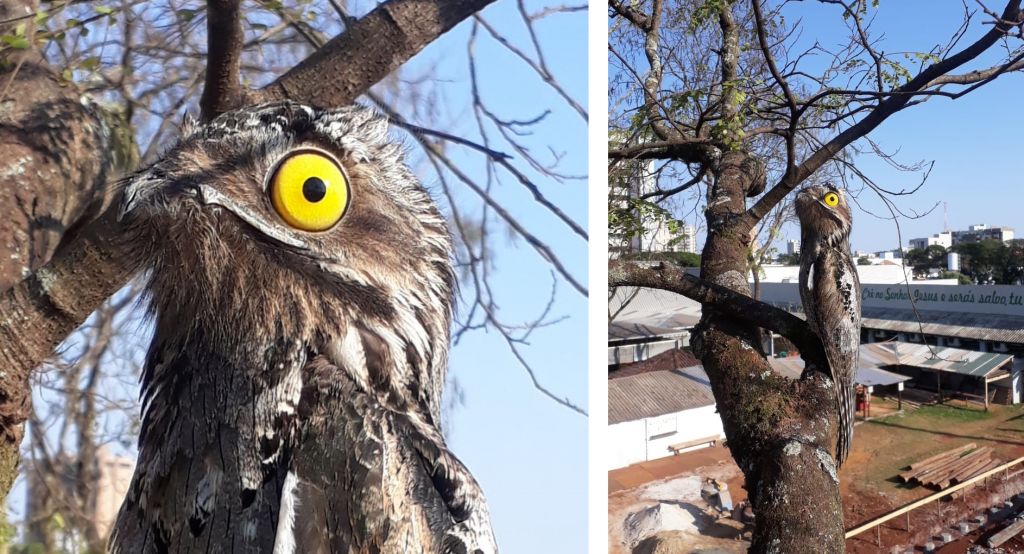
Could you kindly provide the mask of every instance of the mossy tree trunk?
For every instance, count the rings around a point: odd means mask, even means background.
[[[747,320],[727,316],[708,306],[693,334],[692,343],[709,376],[732,454],[743,472],[751,504],[757,519],[751,551],[756,552],[842,552],[845,542],[838,476],[831,451],[835,444],[835,422],[831,382],[816,372],[807,372],[807,378],[794,382],[774,374],[762,351],[760,328]],[[739,151],[724,154],[711,191],[706,217],[709,231],[702,256],[702,279],[749,296],[747,254],[750,247],[750,221],[745,216],[745,197],[759,194],[764,188],[763,163]],[[809,367],[826,368],[813,350],[804,354]]]

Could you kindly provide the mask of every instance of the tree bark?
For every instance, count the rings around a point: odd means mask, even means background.
[[[66,307],[77,303],[73,287],[82,283],[68,282],[67,286],[51,287],[51,274],[37,274],[80,223],[96,217],[109,203],[111,195],[106,183],[116,176],[118,166],[124,162],[131,148],[119,142],[118,121],[96,104],[83,97],[76,87],[66,82],[46,62],[35,48],[6,50],[0,56],[0,205],[6,209],[0,221],[0,292],[0,304],[8,304],[15,283],[32,283],[20,290],[26,301],[55,316],[45,323],[21,310],[0,310],[0,376],[0,498],[5,496],[17,474],[18,450],[23,434],[23,424],[31,410],[28,380],[30,370],[51,353],[54,345],[78,325],[68,325]],[[0,3],[0,20],[7,21],[32,12],[39,6],[31,1],[6,0]],[[0,34],[12,33],[17,23],[0,26]],[[25,33],[31,44],[33,32],[29,16]],[[12,362],[31,356],[31,365]]]
[[[678,286],[683,277],[668,265],[652,268],[630,263],[613,262],[608,284],[647,286],[682,292],[702,300],[702,317],[691,337],[691,344],[707,372],[732,455],[744,474],[749,497],[756,517],[751,553],[798,553],[843,552],[845,542],[839,484],[832,452],[836,443],[836,416],[831,382],[818,369],[828,372],[820,342],[799,318],[749,298],[747,254],[751,237],[745,199],[752,191],[763,189],[764,172],[762,163],[744,152],[726,152],[715,170],[706,213],[708,235],[702,255],[701,278],[710,292],[702,295],[690,285]],[[800,345],[808,369],[800,380],[791,381],[774,373],[761,349],[759,327],[771,328]],[[741,300],[717,290],[717,286],[744,296]]]
[[[836,417],[830,385],[817,371],[806,371],[807,378],[793,383],[775,375],[761,350],[759,327],[746,321],[728,317],[713,308],[705,309],[693,336],[694,350],[707,370],[731,450],[746,479],[746,486],[757,518],[750,552],[818,553],[843,551],[845,544],[841,501],[832,451],[835,444]],[[747,254],[751,235],[744,218],[746,198],[750,192],[764,187],[763,165],[743,152],[728,152],[717,170],[706,215],[709,232],[702,255],[701,275],[705,280],[749,295]],[[808,367],[828,368],[821,360],[805,354]]]

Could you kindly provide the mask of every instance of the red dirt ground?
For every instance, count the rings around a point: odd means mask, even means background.
[[[996,407],[982,418],[976,414],[958,415],[956,406],[950,406],[951,415],[942,413],[924,418],[929,410],[922,410],[921,415],[901,415],[858,425],[851,455],[840,474],[845,513],[844,522],[849,529],[935,492],[924,487],[902,484],[894,476],[909,463],[970,442],[992,447],[997,458],[1008,461],[1024,455],[1024,409],[1020,407]],[[907,531],[907,517],[901,516],[847,541],[847,551],[856,554],[922,551],[921,545],[947,531],[959,538],[955,525],[985,512],[987,508],[1024,490],[1024,475],[1018,475],[1009,482],[993,477],[989,482],[972,488],[965,498],[934,502],[910,512],[911,533]],[[719,446],[634,465],[609,472],[609,526],[611,553],[623,553],[627,550],[621,546],[621,525],[626,515],[644,506],[644,499],[637,494],[648,484],[670,482],[687,476],[715,474],[725,477],[735,504],[746,498],[742,476],[727,448]],[[939,549],[944,554],[964,554],[971,545],[999,530],[1003,525],[991,522],[980,529],[972,522],[970,535]],[[1003,545],[1002,552],[1024,552],[1024,540],[1018,538]],[[738,547],[746,543],[736,539],[730,542]],[[1018,502],[1016,509],[1024,509],[1024,503]]]

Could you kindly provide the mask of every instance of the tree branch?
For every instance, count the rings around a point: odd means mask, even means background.
[[[240,10],[240,0],[209,0],[208,4],[207,23],[208,56],[205,84],[200,103],[203,121],[208,121],[222,113],[243,104],[244,100],[240,80],[240,63],[244,42],[244,35]]]
[[[685,139],[681,138],[677,140],[659,141],[650,142],[609,150],[608,155],[611,160],[640,159],[670,159],[690,163],[706,163],[715,157],[718,150],[710,139],[700,138]]]
[[[701,165],[696,175],[692,178],[670,189],[664,190],[659,189],[652,192],[640,195],[640,199],[647,199],[657,197],[655,202],[659,202],[682,191],[686,190],[700,182],[707,176],[708,170],[706,165]]]
[[[997,77],[1001,74],[1020,70],[1024,69],[1024,51],[1009,62],[995,66],[982,70],[976,70],[964,74],[952,75],[945,75],[937,78],[929,83],[929,87],[936,87],[949,84],[965,85],[970,84],[981,85]],[[961,91],[955,94],[961,96],[976,87],[972,87],[966,91]]]
[[[652,24],[651,18],[635,9],[631,6],[627,6],[618,0],[609,0],[609,6],[615,13],[631,22],[642,31],[649,31]]]
[[[931,86],[934,81],[979,56],[1005,36],[1011,26],[1008,22],[1020,22],[1022,18],[1020,0],[1010,0],[1004,8],[1000,23],[975,42],[956,54],[929,66],[904,85],[895,89],[897,93],[884,99],[863,119],[840,133],[812,154],[793,171],[788,173],[767,193],[762,196],[747,212],[748,223],[752,226],[765,215],[800,183],[851,143],[863,137],[876,128],[890,116],[907,106],[915,95],[909,93],[921,91]],[[803,106],[801,113],[808,107]]]
[[[333,39],[258,93],[261,101],[287,99],[324,106],[347,105],[455,25],[491,4],[495,0],[387,0],[365,16],[350,25],[346,31]]]
[[[727,316],[776,332],[793,342],[804,356],[818,356],[817,360],[824,360],[824,353],[820,341],[804,320],[788,312],[719,285],[707,282],[694,275],[689,274],[682,268],[667,263],[643,264],[615,260],[609,262],[609,287],[630,286],[653,288],[677,293],[699,302]]]
[[[126,258],[118,255],[112,247],[121,230],[113,216],[114,210],[108,210],[108,214],[85,229],[72,235],[73,239],[62,245],[47,265],[13,287],[0,294],[0,338],[0,364],[6,375],[3,379],[9,384],[22,383],[27,387],[30,373],[53,353],[53,348],[85,320],[103,301],[119,289],[132,274]],[[4,391],[0,389],[0,434],[6,435],[16,431],[29,414],[19,409],[28,407],[12,403]]]
[[[779,71],[766,36],[765,24],[761,8],[761,0],[752,0],[752,6],[760,49],[771,74],[783,92],[789,108],[790,120],[788,131],[785,136],[787,153],[786,166],[786,174],[794,169],[796,162],[796,130],[799,120],[797,116],[798,110],[796,98],[784,76]]]

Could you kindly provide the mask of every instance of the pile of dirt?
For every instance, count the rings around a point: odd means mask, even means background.
[[[637,546],[646,539],[664,531],[672,531],[693,532],[697,530],[696,519],[692,513],[676,503],[660,502],[654,505],[633,513],[626,517],[624,524],[623,541],[629,550],[635,550]]]
[[[746,498],[742,474],[725,448],[716,447],[648,463],[645,468],[655,474],[671,474],[663,465],[692,458],[699,459],[701,463],[687,464],[671,477],[652,480],[609,494],[609,554],[631,554],[635,552],[661,552],[665,551],[695,553],[731,552],[744,553],[748,544],[742,538],[745,528],[743,524],[709,507],[700,494],[704,478],[713,478],[728,484],[734,504]],[[646,513],[662,504],[670,505],[673,509],[668,509],[689,524],[684,529],[674,531],[657,529],[657,525],[651,524],[640,530],[640,514]],[[669,545],[686,545],[678,548]]]

